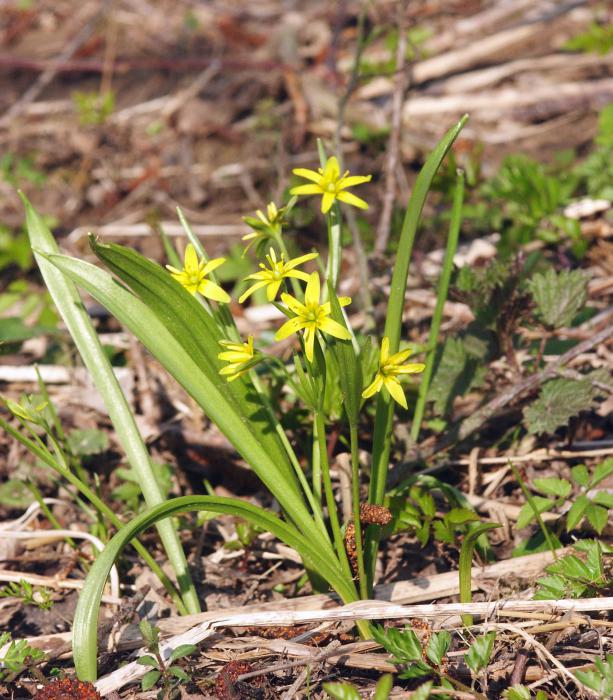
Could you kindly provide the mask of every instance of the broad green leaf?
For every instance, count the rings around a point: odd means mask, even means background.
[[[465,662],[476,675],[489,664],[496,636],[496,632],[488,632],[474,640],[464,658]]]
[[[613,654],[607,654],[604,662],[600,659],[595,660],[596,669],[585,671],[575,671],[575,676],[585,685],[598,693],[598,697],[607,700],[613,696]]]
[[[537,490],[543,493],[557,497],[564,498],[568,497],[570,495],[572,488],[571,484],[567,480],[553,477],[552,477],[534,479],[533,484]]]
[[[585,513],[586,509],[590,506],[591,502],[589,498],[585,495],[579,495],[571,507],[567,514],[566,528],[568,532],[576,527],[582,519]]]
[[[547,382],[543,385],[538,399],[524,409],[524,417],[528,431],[532,434],[553,433],[560,427],[567,425],[571,417],[581,412],[593,408],[594,391],[590,381],[586,380],[579,380],[563,378],[558,378]]]
[[[99,609],[102,595],[111,567],[128,543],[146,529],[162,519],[193,511],[204,511],[228,514],[247,520],[256,526],[272,533],[299,553],[306,565],[327,580],[345,602],[354,602],[357,597],[353,583],[342,575],[338,562],[321,544],[318,538],[304,536],[293,526],[264,510],[241,500],[211,496],[187,496],[170,500],[143,513],[121,528],[98,556],[89,573],[78,601],[73,624],[73,655],[78,678],[85,681],[95,681],[97,674],[97,636]]]
[[[141,687],[143,691],[147,691],[151,689],[157,682],[161,676],[161,672],[154,669],[145,674],[141,681]]]
[[[419,686],[418,688],[411,693],[411,700],[427,700],[431,697],[431,693],[433,682],[431,681],[427,681]],[[439,695],[434,697],[440,697]]]
[[[531,700],[531,693],[528,687],[523,685],[517,684],[506,689],[503,696],[506,700]]]
[[[594,488],[602,481],[607,477],[613,473],[613,458],[608,458],[596,467],[593,472],[592,476],[589,482],[590,488]]]
[[[330,698],[334,698],[334,700],[361,700],[361,696],[357,689],[351,683],[342,683],[324,683],[323,687]]]
[[[159,662],[153,656],[149,655],[145,655],[140,657],[136,660],[136,664],[150,666],[157,668]]]
[[[599,491],[591,498],[592,502],[596,504],[601,505],[608,509],[613,509],[613,493],[606,491]]]
[[[190,680],[190,676],[179,666],[172,666],[168,668],[168,672],[180,680],[186,682]]]
[[[573,479],[577,484],[586,488],[590,485],[590,476],[586,465],[582,464],[576,466],[571,469],[571,474]]]
[[[558,328],[569,326],[580,309],[584,306],[587,299],[587,278],[581,270],[563,270],[557,273],[552,267],[544,273],[538,273],[533,276],[528,285],[536,304],[538,312],[546,326],[553,328]]]
[[[437,633],[433,633],[427,647],[426,654],[430,661],[437,666],[441,666],[444,657],[449,649],[451,642],[451,634],[445,630]]]
[[[538,496],[533,496],[532,499],[534,507],[529,503],[524,504],[521,509],[517,521],[517,528],[521,529],[525,527],[536,518],[535,508],[538,514],[540,514],[548,510],[554,505],[554,500]]]
[[[608,522],[608,512],[607,508],[591,503],[586,509],[584,514],[586,518],[599,535],[601,534]]]
[[[48,261],[48,256],[59,252],[55,239],[42,219],[34,210],[24,194],[20,193],[25,209],[28,234],[40,270],[48,290],[69,331],[82,359],[90,374],[103,400],[127,459],[137,473],[145,501],[151,506],[163,502],[164,498],[152,474],[149,454],[139,431],[133,414],[120,386],[72,281]],[[200,612],[199,600],[192,582],[180,540],[171,522],[161,523],[158,529],[162,542],[175,572],[183,600],[180,604],[182,610],[194,613]]]
[[[453,508],[445,515],[445,519],[450,523],[456,525],[479,520],[478,514],[467,508]]]
[[[405,663],[422,660],[422,647],[416,634],[412,629],[407,627],[402,630],[395,628],[391,628],[385,629],[378,625],[372,625],[373,638],[390,653],[394,656],[395,663]]]
[[[88,263],[64,256],[51,256],[51,261],[102,304],[124,325],[130,330],[192,396],[235,447],[277,499],[288,515],[306,532],[312,531],[313,522],[298,492],[293,478],[288,480],[285,453],[280,457],[278,447],[271,444],[270,434],[258,435],[249,415],[244,413],[228,388],[240,384],[241,379],[226,385],[217,374],[216,369],[212,373],[205,371],[204,365],[210,364],[198,348],[193,349],[194,355],[182,345],[174,330],[169,330],[151,309],[121,285],[106,272]],[[182,288],[169,277],[174,287]],[[246,391],[246,385],[242,385],[242,391]],[[331,546],[327,551],[332,556]],[[258,415],[265,409],[260,407]],[[323,539],[320,544],[325,547]]]
[[[172,651],[170,656],[168,660],[170,664],[171,663],[183,657],[191,655],[197,651],[197,646],[193,644],[184,644],[177,647]]]

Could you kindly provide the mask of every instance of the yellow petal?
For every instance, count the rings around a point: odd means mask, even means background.
[[[309,362],[313,362],[314,353],[315,329],[307,328],[304,333],[305,349],[305,353],[307,358]]]
[[[301,195],[320,194],[322,193],[322,189],[319,185],[313,184],[305,184],[294,187],[290,190],[290,194],[295,195]]]
[[[275,340],[280,341],[285,339],[303,329],[308,323],[301,318],[297,317],[288,320],[281,326],[275,334]]]
[[[293,174],[299,176],[317,183],[321,180],[322,176],[317,172],[309,169],[303,168],[297,168],[292,170]]]
[[[275,299],[281,285],[282,280],[277,280],[268,284],[267,291],[267,300],[270,302]]]
[[[208,280],[202,280],[198,286],[197,291],[204,296],[208,298],[219,302],[228,303],[231,301],[230,296],[218,285]]]
[[[395,374],[411,374],[423,372],[425,368],[425,364],[421,363],[412,363],[399,366],[395,369]]]
[[[184,258],[184,268],[186,271],[190,271],[198,269],[199,265],[198,256],[194,247],[190,242],[185,249]]]
[[[406,409],[408,408],[405,395],[400,384],[396,378],[387,376],[389,377],[385,377],[383,381],[386,388],[394,400]]]
[[[367,210],[369,205],[365,201],[353,194],[349,192],[345,191],[341,191],[335,196],[338,200],[346,203],[361,209]]]
[[[335,182],[339,179],[340,175],[340,167],[337,159],[334,155],[327,160],[324,171],[324,178],[331,181]]]
[[[329,318],[325,318],[319,325],[319,329],[328,334],[340,339],[347,340],[351,340],[351,335],[347,329],[339,323]]]
[[[307,283],[310,277],[308,273],[298,270],[288,270],[283,276],[289,278],[294,278],[299,279]]]
[[[267,285],[269,281],[264,280],[255,283],[244,292],[240,297],[238,301],[241,304],[252,294],[257,290]]]
[[[345,188],[354,186],[362,184],[371,181],[372,175],[366,176],[353,176],[345,177],[341,178],[338,184],[339,188],[345,189]]]
[[[300,316],[306,314],[306,308],[296,299],[292,296],[286,293],[282,293],[281,298],[283,302],[291,311]]]
[[[332,206],[336,197],[335,193],[328,192],[324,192],[323,195],[321,205],[321,210],[324,214],[328,212]]]
[[[305,304],[307,307],[311,305],[318,305],[320,296],[320,282],[319,275],[316,271],[310,274],[305,293]]]
[[[290,270],[308,261],[315,259],[319,254],[315,252],[314,253],[310,253],[293,259],[287,262],[285,266],[285,270]]]
[[[389,357],[386,364],[395,365],[400,365],[406,361],[411,354],[412,350],[410,348],[396,353]]]
[[[219,258],[213,259],[208,261],[204,266],[202,273],[204,275],[208,275],[220,266],[225,262],[225,258]]]
[[[372,396],[380,391],[383,385],[383,376],[378,372],[375,377],[373,381],[362,393],[362,398],[368,398]]]
[[[383,365],[387,363],[389,356],[389,346],[390,344],[389,337],[385,336],[382,340],[381,346],[380,357],[380,365]]]
[[[182,270],[180,270],[170,265],[167,265],[164,267],[174,275],[182,274]]]

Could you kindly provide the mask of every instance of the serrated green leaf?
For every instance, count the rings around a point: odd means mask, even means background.
[[[479,673],[482,669],[486,668],[489,663],[493,649],[494,644],[496,637],[496,632],[489,632],[474,640],[464,658],[466,663],[475,674]]]
[[[478,521],[479,517],[477,513],[467,508],[452,508],[445,516],[445,520],[452,524],[458,525],[473,521]]]
[[[583,494],[578,497],[572,505],[567,514],[566,528],[568,532],[576,527],[582,519],[586,510],[591,503],[590,499],[585,495]]]
[[[608,509],[601,506],[591,503],[586,509],[584,514],[586,518],[599,535],[601,534],[608,522]]]
[[[613,474],[613,458],[608,458],[596,467],[593,472],[592,476],[589,482],[590,488],[593,488],[610,475]]]
[[[433,633],[428,644],[426,652],[427,658],[437,666],[441,665],[444,657],[448,650],[451,643],[451,634],[445,630],[437,633]]]
[[[596,504],[601,505],[608,509],[613,509],[613,493],[606,491],[600,491],[595,494],[591,497],[592,502]]]
[[[540,492],[562,498],[568,497],[572,489],[570,482],[565,479],[562,479],[554,477],[549,477],[545,478],[538,478],[533,480],[534,487]]]
[[[538,399],[524,409],[524,418],[530,434],[554,433],[559,427],[566,426],[571,417],[583,411],[592,408],[594,399],[593,387],[589,381],[563,378],[558,378],[545,383],[542,388]]]
[[[613,655],[607,653],[605,661],[598,659],[595,660],[596,669],[587,671],[576,671],[575,676],[585,685],[598,693],[601,700],[607,700],[613,696]]]
[[[361,696],[355,687],[349,683],[324,683],[323,687],[330,698],[334,698],[334,700],[361,700]]]
[[[558,328],[569,326],[580,309],[584,306],[587,299],[587,278],[581,270],[564,270],[557,273],[552,268],[543,273],[536,273],[529,282],[528,286],[536,303],[539,314],[545,324],[551,328]]]
[[[590,476],[586,465],[582,464],[576,466],[571,469],[571,474],[574,481],[579,485],[587,488],[590,482]]]
[[[503,696],[506,700],[531,700],[531,694],[529,688],[523,685],[518,684],[508,688],[504,691]]]
[[[385,648],[388,652],[394,656],[395,663],[408,663],[422,659],[422,648],[418,638],[414,631],[410,628],[406,628],[402,630],[395,628],[388,628],[387,630],[378,625],[373,625],[372,630],[374,639]]]
[[[554,500],[538,496],[533,496],[532,499],[534,507],[529,503],[524,504],[521,509],[517,521],[517,528],[521,529],[525,527],[536,518],[535,509],[540,514],[548,510],[554,505]]]
[[[193,644],[184,644],[177,647],[172,651],[170,656],[167,662],[171,663],[183,657],[191,655],[197,651],[197,646]]]
[[[186,682],[191,679],[190,675],[185,672],[181,667],[177,666],[172,666],[168,668],[168,672],[177,678],[181,681]]]
[[[151,670],[144,675],[141,681],[141,687],[143,691],[147,691],[151,689],[157,682],[161,676],[161,672],[158,670]]]
[[[433,681],[427,681],[419,686],[418,688],[411,693],[411,700],[429,700],[433,684]]]
[[[537,579],[537,584],[539,587],[535,593],[534,598],[536,600],[558,600],[564,598],[566,593],[566,583],[563,577],[556,575],[552,575]]]

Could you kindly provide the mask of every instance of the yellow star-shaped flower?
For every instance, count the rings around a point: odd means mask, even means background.
[[[191,243],[187,245],[184,256],[184,265],[181,271],[169,265],[165,266],[171,273],[172,277],[184,287],[189,292],[194,295],[198,292],[203,296],[216,301],[226,303],[230,302],[230,296],[218,285],[205,277],[225,262],[225,258],[221,258],[213,259],[207,262],[199,259],[194,247]]]
[[[349,340],[351,336],[348,330],[343,326],[329,317],[331,313],[331,306],[330,301],[320,305],[320,280],[317,272],[312,272],[309,278],[305,292],[304,303],[300,302],[292,296],[286,293],[282,294],[281,298],[285,305],[296,315],[282,325],[275,335],[275,340],[280,341],[304,329],[305,353],[309,361],[313,362],[315,334],[318,330],[340,339]],[[339,297],[340,306],[345,306],[351,303],[351,299],[347,297]]]
[[[316,171],[303,168],[293,169],[294,174],[312,181],[312,184],[299,185],[290,190],[291,195],[322,195],[321,212],[327,213],[336,199],[362,209],[367,209],[369,204],[349,191],[345,191],[350,187],[369,182],[372,176],[349,176],[349,170],[341,176],[340,167],[336,157],[329,157],[324,168],[320,168]]]
[[[407,404],[405,395],[397,375],[412,374],[421,372],[426,368],[423,363],[402,364],[407,360],[411,353],[410,349],[398,352],[389,356],[389,338],[384,336],[381,346],[379,368],[373,381],[362,393],[362,398],[369,398],[385,387],[394,400],[407,410]]]
[[[312,253],[301,256],[285,262],[283,253],[277,261],[275,250],[271,246],[270,254],[266,256],[269,265],[268,269],[265,264],[260,263],[261,271],[249,275],[246,280],[258,280],[243,293],[239,299],[239,303],[243,303],[248,297],[258,289],[267,286],[267,298],[269,302],[274,300],[284,279],[292,277],[307,282],[309,281],[309,275],[305,272],[294,269],[298,266],[317,257],[319,253]]]
[[[228,365],[219,370],[219,374],[226,377],[227,381],[231,382],[243,375],[260,361],[261,357],[255,357],[254,353],[253,336],[249,336],[246,343],[235,342],[227,340],[222,340],[218,342],[225,350],[217,355],[219,360],[230,363]]]

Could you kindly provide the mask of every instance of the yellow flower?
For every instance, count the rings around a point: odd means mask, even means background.
[[[242,240],[250,240],[261,236],[262,229],[271,232],[277,230],[282,219],[284,208],[278,209],[274,202],[270,202],[267,206],[267,212],[266,216],[261,210],[256,210],[257,220],[252,217],[244,217],[244,220],[255,229],[255,230],[242,237]]]
[[[285,262],[282,253],[278,261],[274,250],[271,246],[270,253],[266,258],[269,264],[270,270],[262,262],[260,265],[261,271],[249,275],[246,279],[257,280],[249,289],[245,291],[239,299],[239,303],[243,303],[249,296],[257,290],[265,286],[267,287],[267,297],[269,302],[274,300],[284,279],[287,278],[294,278],[309,282],[309,275],[302,271],[294,269],[298,266],[317,257],[319,253],[312,253],[301,256]]]
[[[379,368],[373,381],[362,393],[362,398],[368,398],[380,391],[382,387],[385,387],[394,400],[407,410],[407,405],[406,398],[397,375],[418,373],[423,371],[425,367],[424,363],[402,364],[407,360],[411,353],[410,349],[395,353],[391,357],[389,354],[389,337],[384,337],[382,341],[380,355]]]
[[[296,186],[289,191],[293,195],[322,194],[321,211],[327,213],[336,199],[362,209],[367,209],[368,205],[365,201],[345,189],[370,181],[372,176],[349,176],[349,170],[341,176],[338,160],[334,157],[329,157],[324,168],[320,168],[316,171],[303,168],[293,169],[294,174],[312,181],[313,184],[307,184]]]
[[[229,295],[217,284],[207,279],[206,276],[225,262],[225,258],[219,258],[208,261],[199,260],[194,246],[191,243],[187,245],[184,256],[184,265],[181,271],[169,265],[165,266],[171,273],[172,277],[194,296],[197,292],[206,297],[216,301],[228,303],[230,299]]]
[[[225,340],[219,341],[219,344],[226,349],[217,356],[219,360],[230,363],[228,365],[219,370],[219,374],[226,377],[227,381],[230,382],[241,376],[258,363],[259,359],[254,356],[253,336],[249,336],[246,343],[242,343]]]
[[[274,336],[276,341],[282,340],[299,331],[304,330],[305,353],[309,361],[313,362],[315,334],[318,330],[341,339],[348,340],[352,337],[346,328],[329,317],[331,313],[331,306],[330,301],[320,305],[320,280],[317,272],[313,272],[309,277],[305,293],[304,304],[300,302],[292,296],[285,293],[281,295],[282,300],[286,305],[296,316],[284,323]],[[347,297],[339,297],[340,306],[345,306],[351,303],[351,299]]]

